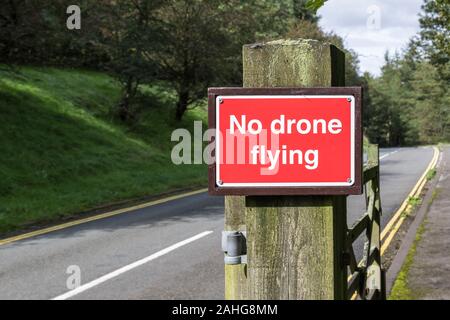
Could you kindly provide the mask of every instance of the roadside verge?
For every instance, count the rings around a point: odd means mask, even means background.
[[[383,231],[382,236],[384,240],[381,250],[382,254],[389,250],[391,261],[386,276],[386,284],[388,297],[396,280],[403,266],[409,258],[408,254],[420,235],[421,226],[432,202],[437,182],[436,173],[436,168],[441,159],[442,155],[437,147],[434,147],[435,153],[432,160],[421,178],[413,189],[408,197],[396,213]],[[413,220],[403,226],[403,222],[409,219]]]

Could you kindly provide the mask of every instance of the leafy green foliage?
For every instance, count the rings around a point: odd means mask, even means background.
[[[431,180],[436,176],[437,172],[435,168],[431,169],[427,172],[426,178],[428,182],[429,181]]]
[[[448,86],[446,81],[441,77],[437,68],[425,61],[409,61],[405,58],[397,56],[393,58],[387,58],[387,62],[383,68],[381,77],[371,80],[369,85],[371,102],[368,112],[370,116],[370,122],[367,127],[367,132],[371,140],[380,144],[393,146],[398,145],[409,145],[419,143],[436,143],[440,141],[448,141],[450,137],[450,115]]]
[[[314,13],[324,5],[327,0],[307,0],[306,3],[306,8],[314,12]]]
[[[294,14],[297,19],[305,21],[317,22],[319,19],[316,13],[318,9],[317,5],[318,6],[322,6],[316,2],[322,2],[322,5],[324,1],[316,1],[312,4],[311,5],[311,1],[305,0],[293,0],[293,4]]]
[[[92,13],[99,7],[107,0],[94,1],[90,0],[80,0],[76,3],[83,8],[83,18],[82,29],[69,32],[66,27],[66,8],[74,2],[67,0],[12,0],[3,2],[0,6],[0,63],[10,64],[17,63],[66,66],[98,67],[106,58],[104,50],[94,45],[94,35],[92,26],[99,25],[99,16]]]
[[[448,0],[425,0],[425,1],[422,7],[423,12],[420,17],[420,24],[421,28],[420,35],[421,45],[425,52],[427,57],[429,57],[432,63],[442,65],[448,63],[450,59],[450,6]]]
[[[94,3],[84,10],[82,30],[87,30],[76,40],[90,43],[92,47],[103,51],[106,57],[104,61],[98,66],[101,70],[105,70],[115,77],[121,85],[122,97],[113,109],[115,114],[124,122],[132,123],[135,119],[136,114],[132,106],[140,85],[151,82],[155,79],[158,70],[155,61],[149,57],[158,50],[162,38],[161,29],[156,13],[164,1],[160,0],[112,1],[104,1]]]
[[[291,1],[284,0],[275,2],[266,0],[250,0],[246,1],[234,0],[224,2],[219,0],[173,0],[165,3],[160,9],[158,16],[163,26],[162,31],[163,36],[159,50],[150,57],[156,62],[159,71],[158,78],[169,82],[177,94],[176,119],[180,120],[188,107],[204,97],[208,86],[242,85],[242,69],[241,52],[243,44],[253,42],[258,39],[265,40],[274,37],[278,37],[286,31],[289,24],[294,18]]]
[[[160,71],[158,75],[160,79],[170,82],[177,95],[176,119],[181,120],[189,105],[204,97],[208,86],[220,84],[229,84],[235,74],[238,53],[240,49],[238,36],[241,32],[240,21],[246,21],[237,17],[242,13],[233,6],[238,4],[233,1],[225,3],[218,0],[209,1],[187,0],[174,0],[165,4],[161,9],[158,16],[163,25],[163,37],[158,51],[153,53],[150,58],[154,60]]]

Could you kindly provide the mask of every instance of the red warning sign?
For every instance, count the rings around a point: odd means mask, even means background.
[[[277,89],[254,89],[254,94],[250,94],[249,89],[223,89],[210,89],[210,124],[215,130],[215,162],[210,171],[210,189],[211,193],[231,194],[361,194],[361,137],[360,100],[361,92],[359,88]]]

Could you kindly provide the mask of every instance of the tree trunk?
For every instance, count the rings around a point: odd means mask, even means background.
[[[129,120],[133,117],[133,115],[130,109],[130,105],[132,100],[136,94],[138,86],[139,86],[139,82],[131,77],[126,82],[124,95],[119,105],[118,115],[121,121],[125,122]]]
[[[189,100],[189,93],[185,91],[183,91],[178,93],[178,100],[176,108],[176,120],[180,122],[184,114],[187,109]]]

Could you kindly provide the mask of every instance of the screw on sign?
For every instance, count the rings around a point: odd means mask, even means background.
[[[209,127],[215,129],[215,163],[209,167],[210,193],[215,194],[255,195],[298,194],[358,194],[362,193],[361,180],[362,165],[361,100],[361,88],[311,88],[299,89],[279,88],[263,89],[223,88],[210,88],[209,93]]]

